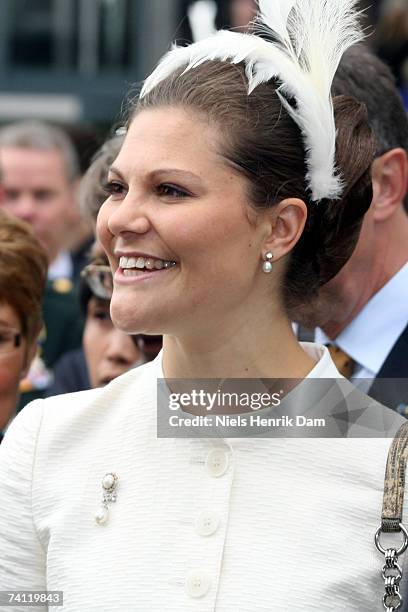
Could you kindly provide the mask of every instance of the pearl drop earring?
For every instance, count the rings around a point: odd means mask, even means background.
[[[267,274],[271,273],[273,268],[273,265],[271,260],[273,259],[273,253],[269,251],[269,252],[266,253],[264,257],[264,261],[262,267],[263,272]]]

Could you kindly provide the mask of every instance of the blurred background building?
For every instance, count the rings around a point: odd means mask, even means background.
[[[242,30],[255,11],[255,0],[0,0],[0,123],[30,117],[45,119],[67,126],[86,161],[96,145],[92,140],[100,133],[106,135],[107,128],[119,120],[122,101],[130,85],[141,81],[173,40],[188,41],[206,36],[216,27],[234,26]],[[408,36],[408,0],[360,0],[366,11],[367,24],[380,21],[378,36],[372,39],[379,51],[392,65],[403,90],[408,80],[407,52]]]
[[[137,82],[163,52],[176,28],[177,0],[0,0],[0,120],[7,120],[30,116],[67,122],[110,122],[119,111],[121,99],[129,82]]]
[[[93,135],[98,129],[103,130],[119,118],[122,100],[130,84],[139,81],[167,47],[177,26],[179,0],[0,0],[0,123],[28,117],[50,120],[70,127],[70,131],[86,158],[91,152]]]

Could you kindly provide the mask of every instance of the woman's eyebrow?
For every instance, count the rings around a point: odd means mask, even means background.
[[[110,166],[109,169],[109,173],[113,173],[117,175],[117,176],[123,180],[124,180],[124,178],[122,174],[118,169],[113,166]]]
[[[110,304],[110,300],[109,299],[105,300],[101,298],[96,297],[95,299],[95,303],[98,307],[102,307],[108,309],[109,309]]]
[[[189,171],[176,168],[159,168],[146,173],[146,177],[150,180],[159,180],[162,176],[171,174],[172,175],[180,178],[181,179],[186,179],[192,181],[196,183],[202,183],[201,177],[194,173]],[[123,175],[116,167],[112,166],[109,169],[109,173],[112,173],[122,180],[126,181]]]
[[[189,171],[175,168],[160,168],[149,173],[149,178],[154,179],[158,179],[164,175],[168,175],[170,174],[181,179],[186,179],[198,183],[202,183],[201,177]]]

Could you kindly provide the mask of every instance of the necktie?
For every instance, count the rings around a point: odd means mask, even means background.
[[[326,345],[329,351],[333,361],[341,375],[349,379],[352,376],[356,363],[349,355],[340,348],[334,344]]]

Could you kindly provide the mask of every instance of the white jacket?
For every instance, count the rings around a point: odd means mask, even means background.
[[[0,448],[0,590],[63,590],[64,606],[51,609],[72,612],[269,612],[273,610],[373,612],[382,610],[383,583],[380,574],[383,559],[374,547],[373,536],[380,522],[385,463],[391,439],[204,439],[158,439],[156,433],[156,379],[162,376],[160,355],[155,361],[123,375],[104,388],[32,402],[12,423]],[[108,523],[99,526],[93,519],[102,495],[101,479],[110,471],[118,475],[117,501],[110,506]],[[325,348],[309,344],[308,351],[321,359],[309,376],[323,377],[339,376]],[[21,611],[45,609],[21,607]]]

